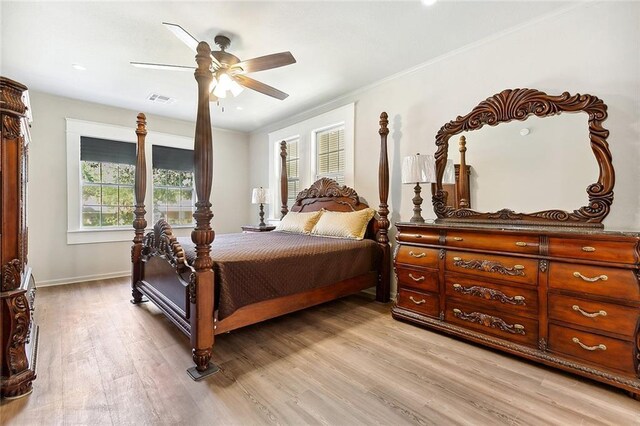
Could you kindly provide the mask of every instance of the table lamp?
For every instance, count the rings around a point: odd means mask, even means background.
[[[435,182],[435,165],[433,157],[429,155],[422,155],[418,154],[404,157],[402,167],[402,183],[409,184],[415,184],[414,191],[415,195],[412,200],[414,205],[413,211],[414,215],[409,221],[413,223],[424,223],[424,219],[421,215],[421,205],[423,200],[420,195],[421,193],[420,183],[431,183]]]
[[[270,192],[268,188],[258,187],[260,188],[254,188],[252,192],[252,204],[260,204],[260,209],[259,214],[260,220],[259,227],[266,227],[264,220],[264,210],[263,205],[269,203],[270,196]]]

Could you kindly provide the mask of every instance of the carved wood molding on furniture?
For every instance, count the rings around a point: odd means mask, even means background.
[[[0,201],[0,269],[0,398],[15,398],[29,394],[32,390],[32,384],[36,377],[36,358],[38,338],[38,327],[34,319],[35,285],[27,259],[28,249],[28,233],[26,203],[27,199],[28,165],[28,153],[30,137],[27,103],[25,99],[28,87],[9,79],[0,76],[0,120],[2,127],[0,168],[1,172]]]
[[[143,295],[155,304],[181,330],[191,338],[192,354],[196,365],[188,370],[192,378],[198,380],[217,371],[217,367],[210,363],[215,335],[358,292],[376,286],[376,301],[389,302],[390,274],[390,256],[387,230],[389,226],[387,202],[388,189],[387,130],[387,113],[381,113],[379,134],[381,139],[380,164],[378,173],[380,205],[377,216],[370,221],[364,241],[342,240],[276,232],[225,234],[214,239],[210,198],[213,169],[213,154],[208,90],[211,82],[211,52],[207,43],[201,42],[198,47],[196,78],[198,85],[198,107],[196,124],[195,147],[196,226],[192,234],[192,241],[174,237],[169,224],[162,220],[154,226],[154,230],[142,238],[144,212],[145,176],[144,141],[146,133],[144,115],[139,116],[137,133],[139,137],[135,190],[136,204],[135,236],[132,251],[132,290],[134,304],[143,301]],[[361,210],[368,207],[351,187],[340,186],[331,179],[321,179],[299,194],[291,211],[297,212]],[[287,214],[286,142],[281,144],[281,169],[282,215]],[[305,262],[324,266],[309,268],[314,274],[300,278],[299,274]],[[349,264],[335,264],[347,260]]]
[[[614,172],[606,139],[608,133],[600,124],[606,117],[606,107],[598,98],[588,95],[549,96],[536,90],[518,89],[504,91],[484,101],[469,114],[446,124],[437,134],[437,190],[433,199],[438,221],[433,224],[397,223],[397,248],[393,259],[398,282],[398,297],[392,311],[393,318],[404,320],[606,383],[628,391],[638,399],[640,394],[640,233],[594,229],[607,214],[613,198]],[[598,162],[600,173],[598,182],[588,187],[590,205],[570,213],[557,210],[546,210],[528,214],[514,212],[506,209],[495,213],[479,213],[469,209],[448,207],[443,204],[442,179],[449,138],[454,134],[514,120],[523,120],[532,115],[543,117],[569,111],[587,111],[592,150]],[[500,188],[513,201],[517,192],[528,193],[532,188],[512,186]],[[563,136],[569,139],[581,131],[572,127]],[[498,180],[509,181],[510,174],[496,175]],[[532,152],[526,152],[526,161],[533,161]],[[569,196],[571,192],[564,188],[563,196]],[[546,159],[549,152],[543,151],[541,157]],[[483,202],[478,195],[473,203]],[[555,134],[559,127],[550,127]],[[531,179],[532,186],[540,183]]]
[[[481,102],[467,115],[458,117],[443,126],[436,135],[436,171],[437,177],[436,190],[432,199],[437,221],[445,220],[505,223],[558,225],[577,225],[602,227],[601,221],[608,215],[613,199],[615,176],[607,139],[609,132],[601,124],[607,117],[607,106],[599,98],[589,95],[571,95],[566,92],[558,96],[551,96],[535,89],[507,89]],[[514,120],[526,120],[529,116],[546,117],[560,114],[565,112],[583,112],[588,114],[588,123],[590,144],[599,168],[598,181],[587,187],[588,204],[571,212],[556,209],[539,211],[532,213],[518,213],[508,209],[485,213],[466,208],[454,208],[447,206],[445,193],[442,186],[442,178],[446,164],[450,137],[465,131],[477,130],[486,125],[493,126]],[[460,183],[464,185],[466,179],[461,179]]]

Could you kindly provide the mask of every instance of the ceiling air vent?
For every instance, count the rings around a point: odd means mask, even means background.
[[[176,100],[177,99],[166,96],[158,94],[152,93],[146,99],[154,103],[167,105],[172,104],[176,102]]]

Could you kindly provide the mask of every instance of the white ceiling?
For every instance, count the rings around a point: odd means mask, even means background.
[[[225,111],[213,107],[213,123],[216,127],[250,131],[315,106],[466,45],[566,7],[567,2],[525,1],[508,2],[464,1],[441,1],[428,8],[417,1],[304,2],[62,2],[1,2],[2,75],[20,81],[34,90],[191,121],[195,121],[196,83],[191,73],[138,69],[129,65],[129,61],[154,62],[183,65],[194,65],[194,54],[160,23],[166,21],[180,24],[195,36],[213,44],[214,35],[223,33],[231,37],[230,52],[243,59],[290,50],[298,63],[282,68],[250,74],[255,78],[291,94],[288,99],[281,101],[247,90],[234,99],[222,100]],[[145,100],[151,92],[177,98],[173,105],[157,105]],[[85,65],[87,71],[76,71],[70,66],[74,63]]]

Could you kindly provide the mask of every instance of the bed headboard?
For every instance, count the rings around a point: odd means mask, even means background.
[[[369,207],[366,203],[362,202],[354,189],[346,186],[342,186],[334,180],[329,178],[321,178],[312,184],[309,188],[302,191],[298,194],[294,203],[290,210],[293,212],[311,212],[323,209],[330,211],[345,212],[357,211]]]

